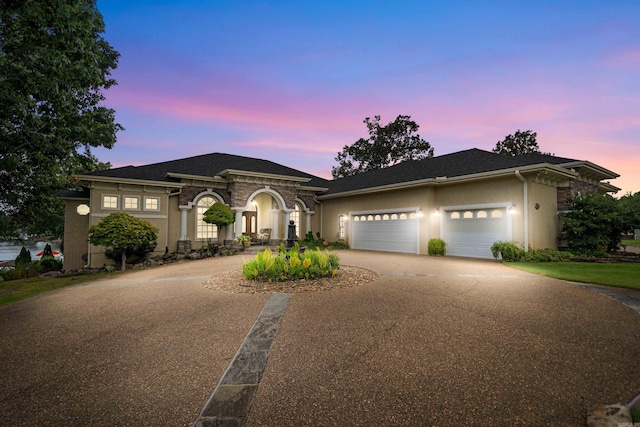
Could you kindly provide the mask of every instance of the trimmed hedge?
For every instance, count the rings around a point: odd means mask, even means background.
[[[433,238],[435,239],[430,239],[428,242],[428,254],[431,256],[441,255],[442,256],[446,255],[446,243],[441,239],[437,239]]]
[[[525,262],[551,262],[566,261],[571,259],[575,256],[569,252],[559,251],[547,248],[538,250],[536,249],[532,249],[526,251],[517,245],[511,242],[497,241],[490,248],[495,259],[510,262],[524,261]]]

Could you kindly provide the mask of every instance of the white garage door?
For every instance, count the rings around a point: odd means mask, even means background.
[[[419,235],[418,220],[415,212],[374,213],[353,215],[351,219],[352,228],[351,241],[351,248],[358,249],[373,250],[395,252],[418,253],[418,239]]]
[[[506,208],[490,209],[458,210],[446,212],[447,244],[447,255],[483,258],[493,258],[490,248],[494,242],[509,240]]]

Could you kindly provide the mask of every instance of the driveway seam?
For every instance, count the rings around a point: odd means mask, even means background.
[[[234,426],[243,426],[250,409],[253,399],[267,362],[271,346],[274,341],[289,300],[291,294],[274,294],[269,299],[204,407],[193,427]]]

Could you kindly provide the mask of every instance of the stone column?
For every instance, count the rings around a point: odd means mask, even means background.
[[[242,235],[242,216],[244,212],[244,208],[233,208],[235,211],[235,215],[236,219],[234,225],[235,223],[235,234],[234,238],[236,238]]]
[[[306,227],[305,234],[310,231],[311,231],[311,215],[310,213],[306,213]],[[304,235],[303,237],[300,229],[298,232],[300,235],[300,239],[302,240],[304,239]]]
[[[271,219],[272,227],[272,236],[271,234],[272,239],[280,239],[279,230],[279,216],[280,210],[273,209],[272,212],[272,221]]]
[[[234,238],[233,234],[234,225],[232,224],[228,224],[225,228],[226,231],[225,236],[225,240],[233,240]]]

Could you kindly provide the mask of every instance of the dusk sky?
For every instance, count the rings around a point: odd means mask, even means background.
[[[121,55],[114,77],[119,85],[106,92],[107,105],[115,109],[117,120],[124,127],[113,150],[94,150],[99,159],[119,166],[144,164],[215,152],[221,152],[267,159],[329,179],[337,151],[368,135],[363,119],[380,115],[384,124],[406,114],[420,125],[419,134],[433,145],[436,156],[472,148],[491,150],[501,139],[519,129],[536,131],[540,149],[564,157],[590,161],[622,175],[611,183],[623,189],[617,196],[640,191],[640,1],[357,1],[174,1],[98,0],[106,26],[105,38]]]

